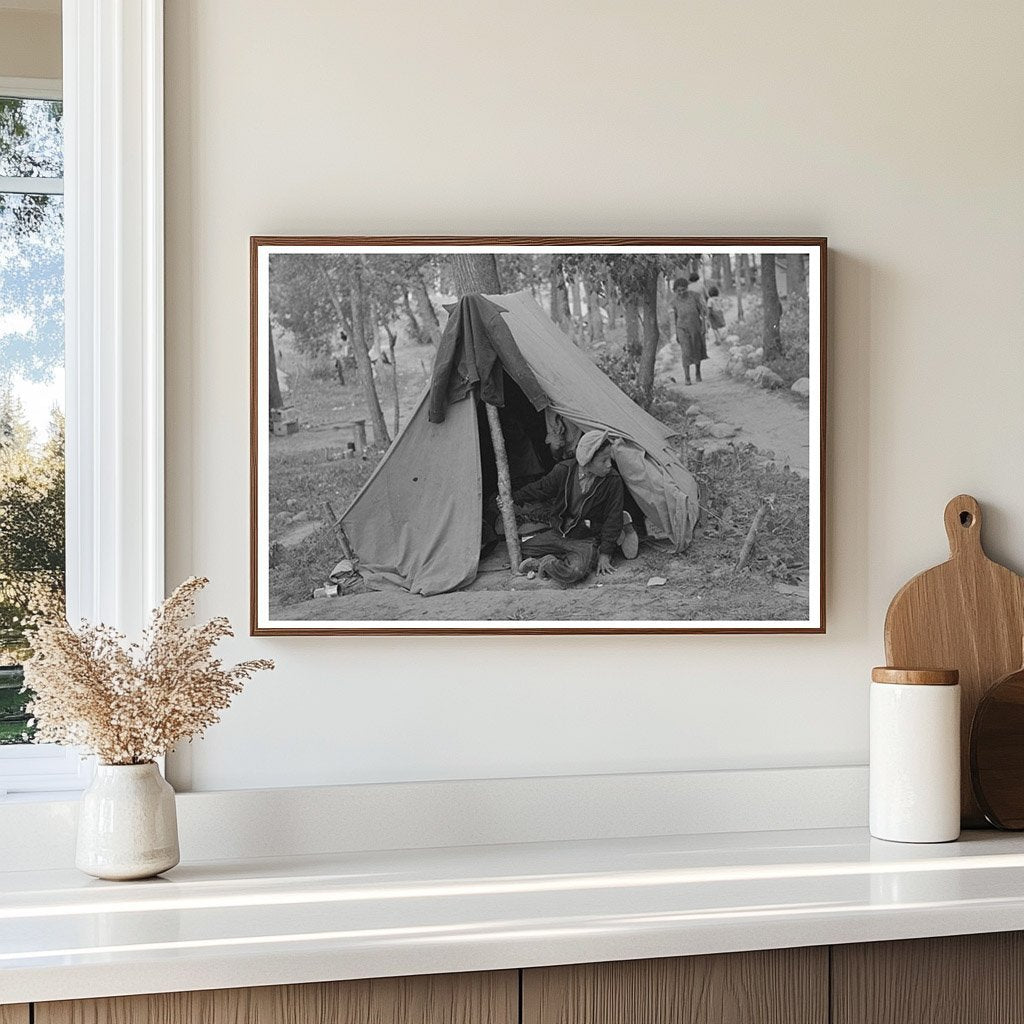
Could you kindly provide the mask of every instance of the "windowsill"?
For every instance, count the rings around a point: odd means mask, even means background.
[[[0,790],[0,802],[7,804],[29,804],[77,801],[81,795],[81,790],[57,791],[23,792],[8,793]]]
[[[535,966],[1024,929],[1024,837],[992,832],[967,832],[959,843],[919,846],[872,841],[864,829],[842,829],[554,842],[187,863],[154,880],[128,884],[99,882],[67,869],[0,873],[4,927],[0,945],[0,992],[11,1002]]]

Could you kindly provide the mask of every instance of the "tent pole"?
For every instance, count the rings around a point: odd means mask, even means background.
[[[512,576],[518,575],[522,557],[512,498],[511,483],[506,450],[497,408],[489,404],[485,403],[487,417],[498,474],[498,504],[501,514],[505,532],[505,538],[510,558]]]

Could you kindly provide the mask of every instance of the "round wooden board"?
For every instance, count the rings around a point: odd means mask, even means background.
[[[1006,676],[991,687],[979,703],[972,726],[970,741],[970,777],[975,797],[987,820],[996,827],[1014,830],[1024,829],[1024,667]]]

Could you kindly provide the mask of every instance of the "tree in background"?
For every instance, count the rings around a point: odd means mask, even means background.
[[[550,264],[555,258],[526,253],[500,253],[495,255],[499,278],[502,283],[504,293],[528,289],[539,302],[541,295],[541,286],[547,281]]]
[[[408,278],[410,282],[416,310],[419,315],[418,325],[421,342],[428,344],[439,344],[441,333],[439,318],[430,298],[430,288],[435,286],[432,256],[426,255],[417,260],[410,268]]]
[[[391,440],[376,390],[369,350],[373,337],[368,337],[367,324],[369,317],[369,310],[366,290],[364,256],[355,256],[347,258],[348,268],[347,281],[329,265],[322,268],[331,298],[341,312],[341,296],[343,284],[347,284],[351,313],[352,333],[351,337],[353,351],[374,433],[375,444],[382,449],[388,447]]]
[[[49,381],[54,368],[63,363],[63,195],[0,193],[0,319],[6,323],[0,331],[0,388],[18,377],[31,381]],[[62,106],[59,102],[0,98],[0,177],[60,177],[63,172],[62,141]]]
[[[661,339],[658,317],[658,292],[659,280],[665,267],[665,258],[658,254],[613,254],[606,257],[610,275],[622,298],[625,320],[627,350],[638,358],[638,380],[642,405],[649,409],[653,391],[655,359]],[[642,340],[641,342],[637,315],[642,314]]]
[[[65,583],[65,545],[64,418],[58,411],[53,414],[49,435],[41,446],[34,444],[32,434],[19,402],[7,391],[0,399],[0,654],[8,660],[22,660],[29,652],[30,639],[25,617],[37,610],[62,606]]]
[[[747,266],[748,256],[745,254],[738,254],[735,277],[735,286],[737,306],[737,321],[744,321],[744,314],[743,301],[744,289],[747,285]]]
[[[299,352],[314,359],[331,355],[340,339],[339,331],[351,335],[351,324],[345,310],[331,300],[331,290],[326,287],[318,268],[324,260],[338,262],[338,257],[328,255],[300,254],[275,254],[270,257],[269,282],[271,315],[276,322],[291,333],[295,347]]]
[[[371,311],[363,262],[364,258],[346,254],[274,254],[270,262],[270,296],[272,318],[291,331],[297,350],[313,358],[334,357],[343,332],[348,339],[357,365],[368,416],[373,427],[375,445],[386,448],[390,443],[390,436],[384,419],[375,385],[369,351],[374,344],[375,329],[370,321]]]
[[[276,364],[276,346],[274,338],[274,327],[272,321],[268,328],[269,348],[269,410],[279,410],[284,408],[284,404]]]
[[[549,258],[548,274],[549,294],[549,312],[552,320],[567,333],[571,332],[570,314],[568,294],[562,256],[552,254]]]
[[[560,257],[562,271],[569,284],[568,292],[571,297],[571,326],[569,333],[577,345],[586,340],[591,347],[603,344],[605,336],[601,298],[608,298],[606,282],[610,280],[608,258],[602,254],[584,253],[569,253]],[[584,296],[586,300],[586,312],[582,311]]]
[[[776,256],[770,252],[761,255],[761,282],[763,319],[762,338],[765,361],[781,356],[783,352],[781,333],[782,306],[778,293],[776,274]]]
[[[785,260],[787,297],[793,297],[806,291],[807,285],[805,263],[806,257],[802,254],[789,253]]]

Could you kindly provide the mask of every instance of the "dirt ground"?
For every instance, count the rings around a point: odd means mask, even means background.
[[[722,551],[721,565],[709,570],[703,557],[699,564],[685,555],[671,555],[645,546],[637,560],[614,559],[615,573],[601,577],[593,576],[582,584],[564,590],[551,581],[511,576],[507,553],[503,545],[486,559],[475,582],[462,591],[422,598],[397,589],[356,593],[342,597],[310,600],[278,610],[280,617],[292,620],[365,622],[374,620],[443,621],[506,620],[525,623],[546,620],[620,622],[639,621],[806,620],[808,611],[807,586],[773,583],[747,571],[736,573],[732,569],[731,551]],[[667,580],[663,586],[648,585],[653,577]]]

